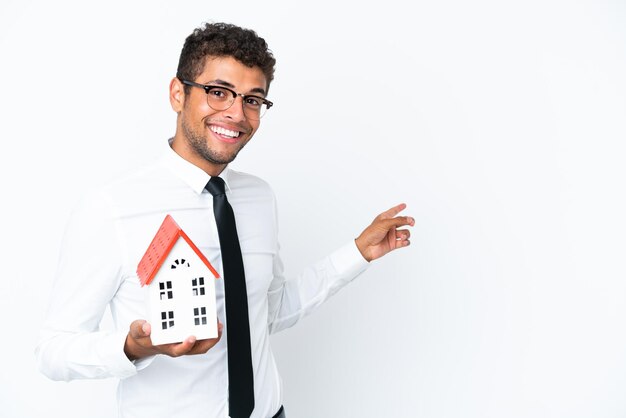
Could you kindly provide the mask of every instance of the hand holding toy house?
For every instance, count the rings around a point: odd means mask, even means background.
[[[148,316],[147,320],[151,325],[151,341],[155,345],[180,342],[193,334],[198,340],[218,337],[214,280],[220,277],[211,264],[169,214],[167,215],[137,267],[137,272],[142,286],[146,288],[145,298],[147,306]]]

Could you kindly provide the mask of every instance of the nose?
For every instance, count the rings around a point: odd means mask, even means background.
[[[239,94],[234,100],[231,106],[227,109],[223,111],[223,115],[235,121],[240,121],[246,119],[243,109],[243,99]]]

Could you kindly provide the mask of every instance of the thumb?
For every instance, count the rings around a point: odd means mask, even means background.
[[[141,328],[145,336],[150,336],[151,332],[151,325],[146,321],[144,321]]]
[[[135,339],[144,338],[150,335],[151,329],[150,324],[145,320],[136,320],[131,323],[130,328],[130,333],[131,337]]]

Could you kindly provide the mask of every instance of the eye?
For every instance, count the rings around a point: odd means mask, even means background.
[[[246,96],[245,98],[245,102],[246,106],[254,108],[256,108],[260,107],[263,103],[263,99],[260,98],[255,96]]]
[[[219,100],[223,100],[228,99],[228,90],[226,90],[222,88],[217,87],[215,88],[211,88],[208,93],[211,99]]]

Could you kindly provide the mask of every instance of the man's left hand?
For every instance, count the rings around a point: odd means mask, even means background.
[[[357,247],[365,259],[369,262],[379,258],[396,249],[410,245],[410,231],[406,229],[396,229],[405,226],[414,226],[415,222],[414,218],[407,216],[397,216],[400,212],[406,208],[406,204],[402,203],[378,215],[370,225],[355,240]]]

